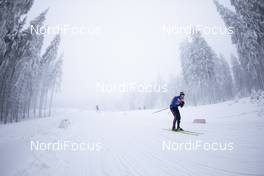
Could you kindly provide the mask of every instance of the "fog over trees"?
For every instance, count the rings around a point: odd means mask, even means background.
[[[162,86],[167,84],[166,91],[162,92],[149,92],[145,93],[133,92],[123,95],[119,95],[113,98],[107,95],[101,99],[107,99],[108,102],[94,102],[94,106],[98,104],[103,107],[106,104],[112,104],[117,110],[126,109],[138,109],[159,108],[168,106],[173,96],[178,95],[180,91],[186,92],[186,105],[196,105],[218,103],[238,97],[248,96],[253,92],[264,89],[264,8],[264,1],[260,0],[230,0],[231,4],[234,8],[230,9],[224,6],[216,0],[214,1],[215,9],[228,29],[233,29],[230,35],[232,42],[236,47],[237,53],[233,53],[229,58],[223,53],[217,53],[205,38],[201,31],[197,31],[190,34],[186,39],[182,41],[179,50],[180,61],[177,61],[175,53],[175,71],[177,65],[181,65],[181,74],[177,75],[172,75],[166,80],[159,76],[152,84]],[[43,49],[44,35],[32,32],[32,26],[36,29],[40,26],[44,26],[45,18],[48,10],[41,13],[36,18],[29,22],[26,19],[28,13],[33,4],[33,0],[17,0],[13,1],[5,0],[0,0],[0,116],[0,123],[6,123],[32,117],[43,117],[50,116],[54,94],[59,87],[61,81],[63,56],[58,54],[58,51],[61,40],[60,35],[56,35],[47,48]],[[148,65],[146,71],[152,65]]]
[[[2,0],[0,2],[0,84],[0,122],[4,123],[16,121],[31,117],[43,117],[51,115],[51,105],[55,90],[58,88],[62,72],[61,68],[62,64],[62,56],[58,57],[58,49],[60,42],[60,35],[56,35],[56,36],[42,55],[42,48],[44,36],[31,31],[31,27],[43,26],[47,10],[43,12],[37,17],[28,24],[30,25],[26,25],[26,16],[28,12],[33,4],[33,0],[18,0],[14,1]]]
[[[177,95],[181,91],[185,91],[187,95],[186,99],[188,103],[194,105],[216,103],[232,99],[235,97],[241,97],[250,95],[251,93],[259,90],[263,90],[264,86],[264,22],[264,1],[258,0],[231,0],[231,5],[235,8],[235,12],[225,7],[215,0],[216,9],[223,20],[227,28],[232,29],[231,39],[233,44],[236,46],[238,58],[234,55],[230,55],[231,64],[230,66],[222,54],[216,54],[203,37],[199,31],[191,34],[189,38],[182,42],[180,50],[180,54],[182,69],[182,73],[180,76],[170,79],[168,83],[168,92],[161,97],[166,97],[162,104],[167,106],[170,99],[173,95]]]

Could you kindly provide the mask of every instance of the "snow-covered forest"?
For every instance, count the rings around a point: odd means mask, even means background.
[[[45,21],[45,16],[48,10],[43,12],[28,24],[26,18],[28,12],[33,4],[33,0],[16,0],[12,1],[8,0],[1,0],[0,3],[0,122],[3,123],[12,122],[31,117],[35,118],[40,117],[50,116],[53,97],[55,92],[59,85],[62,72],[62,56],[58,56],[58,49],[60,42],[60,34],[56,35],[47,48],[43,52],[43,45],[44,35],[32,32],[31,27],[43,26]]]
[[[171,77],[168,83],[168,92],[146,97],[145,104],[149,107],[155,107],[155,105],[149,102],[158,101],[160,102],[159,106],[167,106],[171,97],[182,90],[186,91],[188,95],[186,99],[188,103],[194,105],[215,103],[242,97],[248,96],[255,91],[260,91],[264,89],[264,25],[263,21],[264,17],[264,1],[258,0],[231,0],[231,5],[234,7],[235,11],[228,9],[215,0],[214,3],[217,11],[223,20],[227,28],[232,29],[231,39],[233,44],[236,46],[238,58],[232,53],[229,58],[225,58],[221,53],[217,54],[209,45],[204,38],[202,33],[198,31],[194,31],[186,40],[182,42],[180,49],[180,56],[182,69],[182,73],[176,77]],[[227,59],[232,61],[229,64]],[[161,81],[157,81],[158,85]]]
[[[254,91],[263,90],[264,86],[263,70],[264,70],[263,56],[264,51],[263,36],[263,20],[264,16],[263,11],[263,2],[258,0],[250,1],[232,0],[230,1],[232,8],[225,7],[220,1],[213,1],[214,9],[225,24],[227,28],[232,29],[230,36],[233,44],[237,50],[228,56],[224,53],[220,53],[213,48],[207,41],[205,35],[200,31],[193,32],[184,39],[180,41],[179,52],[179,60],[175,57],[175,66],[180,65],[181,71],[178,75],[171,72],[169,79],[165,79],[159,76],[151,82],[156,85],[167,85],[167,92],[154,92],[146,93],[130,92],[117,100],[113,99],[116,105],[112,109],[142,109],[159,108],[168,106],[172,97],[182,91],[186,92],[187,95],[186,100],[188,105],[193,105],[210,104],[243,97],[248,96]],[[48,10],[38,12],[40,15],[29,21],[26,18],[33,4],[34,0],[18,0],[14,1],[2,0],[0,5],[1,11],[1,36],[0,45],[1,49],[0,68],[0,97],[1,101],[0,112],[0,121],[3,123],[18,121],[25,118],[50,116],[52,107],[52,101],[55,93],[59,86],[62,76],[62,60],[63,56],[58,53],[61,37],[58,33],[46,48],[46,50],[43,46],[45,35],[32,32],[32,27],[45,26],[45,20]],[[92,105],[94,106],[98,103],[104,106],[104,102],[97,102]]]

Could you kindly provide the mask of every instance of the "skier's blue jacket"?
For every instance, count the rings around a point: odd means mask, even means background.
[[[175,96],[172,100],[170,106],[170,108],[178,108],[179,104],[178,104],[180,97],[181,96]]]

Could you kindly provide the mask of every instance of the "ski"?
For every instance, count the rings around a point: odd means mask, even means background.
[[[199,135],[203,134],[203,133],[191,131],[185,130],[181,131],[178,132],[183,132],[190,133],[201,134]]]
[[[193,135],[198,136],[202,134],[194,132],[180,131],[174,131],[177,132],[184,134]]]
[[[191,135],[198,136],[204,134],[202,133],[201,133],[190,131],[185,130],[181,131],[176,131],[169,129],[163,129],[165,130],[173,132],[178,133],[189,135]]]

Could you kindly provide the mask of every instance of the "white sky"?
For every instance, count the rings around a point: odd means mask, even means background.
[[[36,0],[29,14],[29,20],[36,16],[45,9],[49,7],[46,24],[51,26],[62,25],[66,24],[71,26],[80,27],[87,26],[91,28],[100,27],[101,31],[97,36],[85,35],[71,35],[73,34],[62,35],[61,52],[64,51],[64,57],[62,90],[57,97],[59,101],[76,101],[81,100],[94,101],[96,98],[95,90],[96,82],[117,82],[139,80],[146,82],[154,81],[160,74],[165,80],[170,74],[175,75],[180,74],[179,45],[186,36],[182,35],[169,35],[162,30],[163,25],[170,24],[179,26],[196,25],[224,27],[224,23],[217,12],[212,0],[98,0],[94,1],[90,0]],[[204,35],[207,41],[217,53],[222,53],[228,60],[231,53],[236,53],[235,47],[231,43],[230,36],[224,35]],[[230,7],[229,0],[219,0],[221,4]],[[47,44],[53,36],[48,34],[46,42]]]

